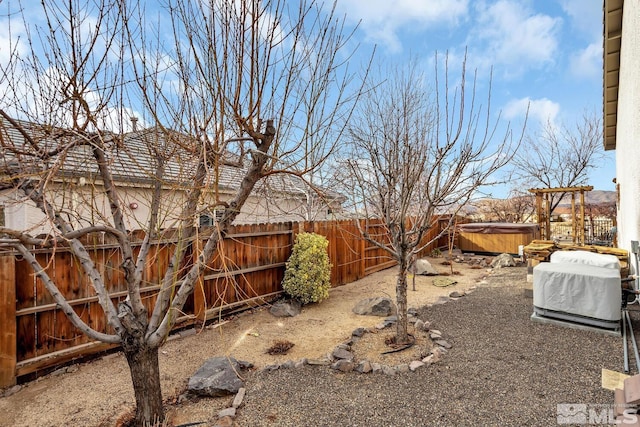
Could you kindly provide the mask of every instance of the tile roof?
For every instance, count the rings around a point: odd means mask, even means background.
[[[100,133],[107,156],[111,173],[117,182],[133,185],[137,184],[147,186],[155,182],[155,171],[160,159],[164,159],[165,172],[162,179],[169,185],[190,185],[193,179],[197,163],[196,153],[198,140],[176,131],[163,131],[158,128],[149,128],[124,134]],[[58,167],[57,175],[64,176],[94,178],[99,174],[90,143],[77,144],[78,140],[87,139],[91,136],[82,136],[63,129],[38,125],[18,120],[19,126],[28,133],[42,151],[60,150],[60,152],[44,163],[34,155],[37,151],[19,130],[3,119],[0,123],[0,188],[10,187],[8,176],[10,171],[20,167],[35,175],[44,173]],[[242,160],[238,155],[226,152],[216,174],[220,192],[231,192],[237,189],[247,170],[251,158]],[[284,193],[296,197],[305,197],[308,186],[301,178],[290,174],[275,174],[267,177],[258,185],[256,190],[263,193],[273,192]],[[321,189],[325,196],[334,200],[342,200],[343,196],[329,189]],[[207,179],[210,186],[217,180],[215,171],[212,165]]]

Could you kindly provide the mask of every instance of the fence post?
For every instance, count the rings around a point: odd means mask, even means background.
[[[16,305],[15,260],[13,255],[0,256],[0,323],[2,330],[0,336],[0,387],[5,387],[15,385],[16,381],[17,346]]]

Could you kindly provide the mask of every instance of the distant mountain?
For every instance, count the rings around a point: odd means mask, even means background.
[[[585,205],[599,205],[616,204],[616,192],[614,191],[592,190],[594,191],[585,192]],[[559,206],[571,206],[571,195],[565,195],[565,196]],[[579,197],[579,193],[576,193],[576,203],[579,203],[580,199]]]

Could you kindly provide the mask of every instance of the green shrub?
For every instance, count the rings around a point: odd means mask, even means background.
[[[287,294],[305,304],[321,301],[329,296],[331,266],[327,252],[328,240],[323,236],[313,233],[299,233],[296,238],[292,253],[286,264],[285,276],[282,283],[283,289]]]

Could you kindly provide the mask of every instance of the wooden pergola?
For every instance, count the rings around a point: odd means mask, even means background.
[[[584,223],[585,205],[584,192],[593,190],[593,186],[579,186],[577,187],[549,188],[543,189],[529,189],[530,192],[536,195],[536,208],[538,223],[540,227],[541,239],[546,240],[551,240],[551,217],[551,195],[555,193],[566,193],[571,194],[572,233],[573,244],[585,245],[585,234]],[[580,212],[579,219],[576,215],[576,193],[580,193]]]

